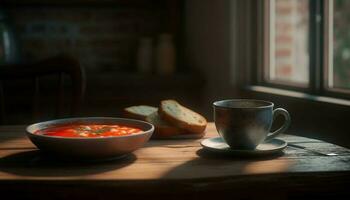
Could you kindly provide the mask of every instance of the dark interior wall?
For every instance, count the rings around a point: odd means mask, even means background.
[[[219,0],[215,1],[209,0],[188,0],[186,3],[186,27],[187,61],[189,65],[194,66],[202,71],[207,82],[206,88],[204,90],[203,98],[204,103],[203,108],[205,113],[212,121],[212,103],[213,101],[225,98],[237,98],[237,91],[235,88],[240,72],[236,70],[235,62],[235,58],[232,47],[235,41],[232,40],[232,29],[234,25],[233,15],[231,7],[235,6],[234,1],[226,0]]]

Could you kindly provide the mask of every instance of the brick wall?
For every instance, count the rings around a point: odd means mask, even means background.
[[[39,60],[60,53],[69,53],[79,58],[82,64],[86,67],[87,71],[133,70],[135,65],[134,59],[139,37],[145,36],[157,36],[162,30],[161,20],[164,12],[161,6],[154,7],[152,6],[143,7],[137,6],[121,6],[116,5],[108,6],[78,6],[28,6],[12,7],[7,9],[10,19],[13,23],[20,46],[20,51],[22,59],[28,61]]]
[[[275,71],[275,78],[285,80],[306,83],[308,79],[309,54],[308,53],[308,25],[309,27],[308,18],[308,1],[304,0],[275,0]]]

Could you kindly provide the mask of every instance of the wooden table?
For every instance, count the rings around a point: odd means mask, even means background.
[[[306,147],[308,150],[297,148],[287,147],[283,155],[255,158],[237,158],[208,153],[201,148],[198,140],[152,140],[143,148],[138,150],[123,160],[98,163],[76,163],[59,161],[42,155],[26,137],[24,131],[24,126],[1,126],[0,131],[0,197],[7,195],[14,197],[30,199],[60,199],[64,198],[75,199],[103,199],[107,196],[114,198],[143,199],[153,198],[160,199],[199,199],[220,198],[228,195],[236,199],[252,199],[270,196],[275,197],[269,199],[296,199],[326,197],[333,198],[340,195],[347,195],[350,183],[350,150],[318,140],[288,135],[284,135],[280,137],[288,142]],[[206,131],[205,138],[212,137],[217,135],[215,128],[211,122]],[[321,156],[309,150],[316,150],[323,153],[336,153],[338,156]]]

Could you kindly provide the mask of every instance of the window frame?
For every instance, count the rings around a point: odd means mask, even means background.
[[[264,54],[266,33],[264,33],[264,6],[265,1],[248,0],[246,1],[234,1],[232,13],[233,17],[230,31],[232,32],[231,37],[230,53],[232,61],[229,69],[232,71],[230,78],[234,80],[227,91],[226,98],[248,98],[268,100],[274,102],[276,107],[283,107],[289,112],[292,117],[293,122],[287,133],[294,134],[320,139],[341,145],[348,146],[349,136],[345,130],[347,130],[347,118],[350,112],[350,100],[340,97],[336,97],[338,94],[330,96],[323,96],[311,94],[310,90],[304,92],[297,88],[280,86],[273,84],[260,83],[262,76],[261,76],[264,65]]]
[[[317,96],[322,96],[345,99],[350,99],[350,90],[338,88],[332,88],[328,87],[328,74],[330,65],[332,49],[330,47],[332,43],[332,30],[328,28],[332,22],[329,14],[333,0],[309,0],[310,4],[309,8],[310,12],[309,17],[309,36],[310,34],[309,41],[309,83],[306,85],[287,81],[269,80],[269,69],[271,57],[271,51],[270,47],[272,43],[270,43],[271,39],[271,26],[270,22],[271,0],[266,0],[264,1],[259,1],[261,10],[260,12],[261,20],[258,19],[258,24],[263,24],[259,29],[262,40],[263,38],[262,46],[259,50],[258,54],[260,58],[260,64],[256,66],[258,68],[252,76],[253,84],[268,87],[287,90],[295,91]]]

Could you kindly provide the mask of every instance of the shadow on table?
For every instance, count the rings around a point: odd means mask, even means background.
[[[228,160],[226,159],[233,160],[240,160],[240,161],[244,160],[249,161],[249,160],[254,161],[269,160],[274,159],[280,157],[284,155],[284,152],[282,151],[274,153],[268,154],[254,154],[240,155],[224,154],[222,153],[209,151],[202,148],[203,149],[199,149],[196,153],[199,157],[206,159],[221,159]]]
[[[43,153],[38,150],[34,150],[13,154],[0,158],[0,171],[23,176],[39,176],[43,177],[64,176],[72,176],[87,175],[96,174],[108,171],[119,169],[128,166],[136,160],[136,156],[134,154],[130,154],[122,158],[113,160],[99,161],[92,162],[85,161],[63,160],[57,158],[57,157]]]
[[[234,176],[238,176],[246,174],[264,174],[280,172],[286,171],[290,166],[290,162],[286,159],[275,159],[285,154],[282,152],[275,154],[260,156],[236,156],[228,155],[217,153],[210,152],[203,149],[199,149],[196,153],[198,157],[183,163],[173,168],[164,175],[165,178],[176,179],[179,177],[186,178],[194,179],[199,178],[214,178]]]
[[[10,142],[14,140],[19,140],[23,138],[26,138],[26,136],[15,135],[13,136],[5,137],[1,137],[0,142],[1,147],[2,145],[2,144]],[[0,147],[0,150],[5,150],[10,148],[6,148]]]

